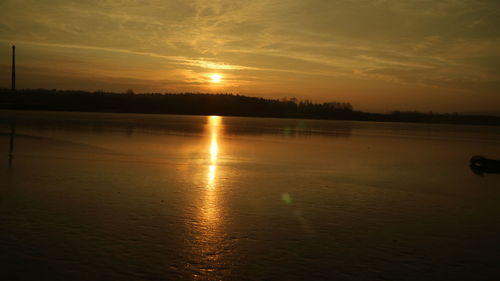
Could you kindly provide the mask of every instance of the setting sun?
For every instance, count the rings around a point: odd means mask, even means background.
[[[221,81],[222,76],[219,74],[215,74],[211,75],[211,82],[214,83],[220,83]]]

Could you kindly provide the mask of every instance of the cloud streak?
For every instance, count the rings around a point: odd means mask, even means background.
[[[74,60],[90,60],[105,73],[126,78],[135,72],[148,73],[135,75],[147,80],[161,81],[167,71],[172,75],[181,72],[178,89],[203,91],[203,82],[190,89],[190,81],[201,81],[209,72],[221,72],[238,92],[249,90],[254,94],[270,95],[277,92],[324,100],[341,98],[360,103],[379,93],[380,84],[395,90],[394,98],[404,102],[406,95],[417,95],[417,90],[435,94],[438,88],[445,92],[456,92],[456,98],[467,102],[468,97],[463,91],[474,93],[475,98],[484,99],[485,107],[493,101],[500,101],[491,86],[500,82],[500,30],[500,1],[446,0],[441,1],[415,0],[404,1],[392,0],[344,0],[340,1],[258,0],[253,1],[207,0],[178,1],[174,0],[116,0],[96,1],[46,0],[0,1],[0,15],[4,20],[0,26],[0,35],[4,44],[13,42],[37,47],[32,56],[32,63],[56,52],[55,48],[74,50]],[[69,72],[81,73],[74,66],[66,65]],[[71,51],[67,51],[64,56],[71,57]],[[117,66],[129,68],[121,71]]]

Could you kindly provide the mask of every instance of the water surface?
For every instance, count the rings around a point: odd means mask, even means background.
[[[469,169],[470,156],[479,155],[500,159],[500,129],[495,127],[228,117],[10,111],[0,111],[0,263],[7,280],[369,280],[494,280],[500,278],[498,237],[500,233],[500,174],[476,175]]]

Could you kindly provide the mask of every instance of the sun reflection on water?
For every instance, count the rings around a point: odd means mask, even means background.
[[[210,157],[210,162],[208,174],[208,181],[207,188],[215,188],[215,179],[217,164],[217,158],[219,149],[218,140],[219,133],[221,120],[221,116],[208,116],[208,131],[210,135],[210,151],[209,149]]]
[[[211,166],[215,166],[217,163],[217,159],[219,148],[218,141],[219,133],[221,125],[221,117],[219,116],[209,116],[208,128],[210,135],[210,154]],[[210,171],[215,170],[215,168],[210,168]]]
[[[216,176],[217,164],[219,148],[218,140],[221,123],[221,117],[217,116],[209,116],[207,130],[210,137],[209,159],[210,159],[208,167],[207,181],[204,204],[203,212],[205,215],[204,221],[208,224],[214,224],[217,217],[217,207],[218,209],[215,187],[216,189]]]
[[[215,177],[216,169],[216,165],[213,164],[209,166],[208,179],[208,185],[206,185],[210,188],[214,188]]]
[[[196,236],[194,241],[193,252],[197,258],[197,263],[202,267],[197,269],[204,275],[209,276],[215,276],[220,273],[216,272],[213,268],[220,268],[223,258],[222,245],[224,244],[223,221],[220,207],[220,203],[221,186],[217,179],[220,179],[218,165],[220,149],[219,139],[222,132],[221,117],[217,116],[208,116],[207,120],[205,141],[207,141],[205,153],[206,157],[202,167],[207,171],[203,173],[206,180],[203,186],[200,204],[200,214],[198,221],[197,227],[193,229]]]

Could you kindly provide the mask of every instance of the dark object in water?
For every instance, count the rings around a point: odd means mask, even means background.
[[[485,173],[500,173],[500,160],[489,159],[482,156],[473,156],[470,160],[470,167],[471,169],[475,174],[482,175]]]

